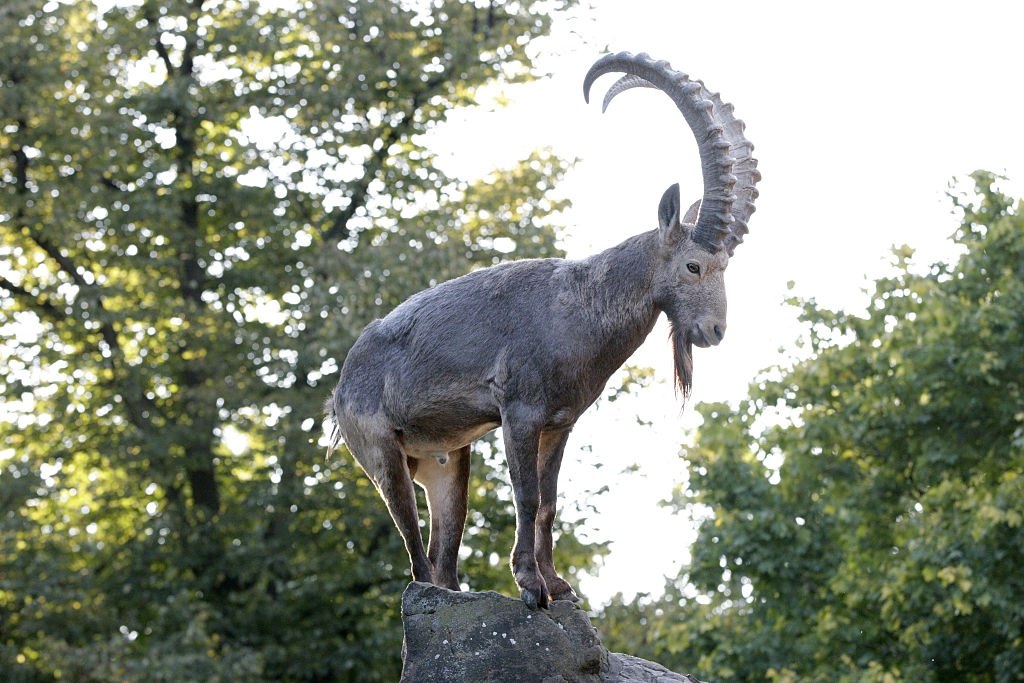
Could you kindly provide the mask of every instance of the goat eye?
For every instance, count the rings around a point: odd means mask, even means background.
[[[698,264],[693,262],[689,262],[686,267],[690,273],[696,274],[700,274],[700,268]]]

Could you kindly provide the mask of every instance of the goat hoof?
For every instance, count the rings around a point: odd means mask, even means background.
[[[450,575],[446,577],[438,575],[434,577],[433,584],[456,592],[461,592],[461,587],[457,579]]]
[[[581,600],[575,592],[570,584],[562,578],[556,577],[544,580],[549,588],[549,593],[551,601],[565,600],[577,603]]]
[[[521,598],[529,610],[548,609],[548,597],[546,592],[532,589],[522,589],[521,594]]]

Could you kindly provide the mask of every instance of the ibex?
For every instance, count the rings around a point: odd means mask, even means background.
[[[624,73],[604,98],[604,108],[619,93],[635,87],[653,87],[666,93],[680,110],[696,138],[702,166],[703,196],[681,217],[678,184],[667,189],[659,204],[657,229],[636,236],[584,260],[526,259],[476,271],[413,295],[384,318],[369,323],[349,352],[327,412],[336,420],[330,450],[343,440],[380,492],[406,544],[414,579],[458,590],[457,562],[467,511],[467,490],[472,442],[501,425],[514,499],[517,528],[510,566],[524,602],[532,610],[559,599],[579,600],[571,585],[557,574],[553,563],[551,526],[556,513],[557,479],[568,435],[577,419],[600,396],[608,379],[645,340],[662,311],[670,320],[676,382],[686,398],[692,382],[691,344],[704,347],[720,343],[727,327],[724,273],[730,256],[746,231],[760,177],[742,122],[733,117],[733,108],[699,82],[644,54],[606,55],[593,64],[583,81],[586,101],[593,82],[606,72]],[[413,482],[425,488],[430,520],[429,542],[424,550]]]

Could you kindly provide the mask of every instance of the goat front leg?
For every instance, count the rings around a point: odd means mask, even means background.
[[[548,608],[548,589],[539,571],[535,550],[535,528],[539,496],[537,464],[540,428],[523,415],[511,412],[502,419],[506,455],[512,487],[516,514],[516,536],[511,558],[511,566],[515,581],[520,589],[522,599],[529,609]]]
[[[540,434],[538,467],[539,489],[539,506],[535,530],[536,556],[539,570],[545,581],[551,600],[570,600],[576,603],[579,599],[571,585],[557,574],[553,562],[553,549],[552,526],[556,515],[557,493],[557,483],[560,467],[570,428],[566,428],[558,431],[545,431]]]

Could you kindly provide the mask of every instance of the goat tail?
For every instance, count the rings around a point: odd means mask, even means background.
[[[328,461],[341,442],[341,434],[340,427],[335,410],[333,396],[326,401],[324,408],[327,418],[333,425],[329,439],[327,450],[324,461]]]

